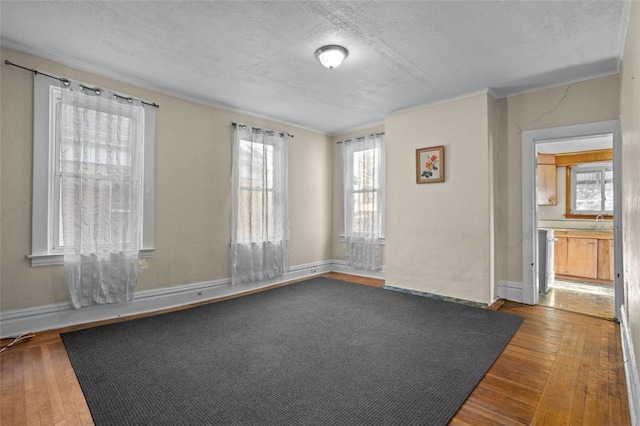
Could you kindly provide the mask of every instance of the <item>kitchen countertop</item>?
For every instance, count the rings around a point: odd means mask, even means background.
[[[587,238],[606,239],[613,239],[613,230],[603,230],[575,229],[554,229],[554,236],[557,237]]]

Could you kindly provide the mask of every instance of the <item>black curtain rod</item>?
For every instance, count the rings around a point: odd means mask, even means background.
[[[355,138],[352,138],[341,141],[337,141],[336,143],[339,144],[346,143],[350,142],[355,139],[356,142],[364,140],[369,137],[370,138],[371,137],[385,135],[384,131],[379,133],[377,133],[371,134],[367,136],[363,136]]]
[[[279,131],[278,132],[278,133],[285,134],[287,134],[289,137],[294,138],[294,135],[287,132]],[[232,124],[234,126],[246,126],[246,125],[233,121]],[[263,130],[262,128],[259,129]]]
[[[57,77],[40,71],[22,66],[11,62],[7,60],[3,61],[7,65],[13,66],[24,70],[29,71],[35,74],[40,74],[50,78],[55,79],[61,82],[66,86],[70,86],[70,81],[66,78]],[[98,95],[101,93],[101,89],[96,87],[90,87],[80,84],[83,89],[92,90]],[[133,98],[124,96],[114,93],[114,96],[120,99],[127,100],[130,104],[133,100]],[[151,103],[141,100],[141,103],[146,105],[156,107],[154,108],[159,108],[159,105],[155,103]]]

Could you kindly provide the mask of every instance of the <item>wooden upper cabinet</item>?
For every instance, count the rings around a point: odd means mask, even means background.
[[[538,189],[537,194],[537,203],[541,206],[551,206],[557,204],[557,173],[555,161],[555,156],[550,154],[538,154],[538,161],[537,170],[538,180],[537,185]]]

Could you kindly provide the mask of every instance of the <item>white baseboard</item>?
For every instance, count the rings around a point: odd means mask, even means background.
[[[620,321],[623,356],[623,361],[625,370],[626,384],[631,422],[632,426],[640,426],[640,378],[635,360],[634,350],[628,326],[628,322],[626,314],[625,307],[621,305],[621,317]]]
[[[342,260],[337,260],[333,259],[331,262],[332,268],[332,272],[342,273],[359,276],[378,279],[385,279],[385,273],[384,266],[381,270],[373,271],[353,268],[352,266],[348,265],[346,261]]]
[[[229,278],[212,281],[173,286],[160,289],[137,291],[134,300],[130,302],[101,305],[94,305],[75,310],[66,302],[0,312],[0,338],[16,336],[27,331],[34,332],[62,328],[70,326],[117,318],[158,311],[226,297],[264,288],[285,282],[318,275],[332,271],[332,260],[292,266],[289,272],[280,277],[255,283],[245,283],[232,286]]]
[[[520,303],[523,303],[523,284],[520,282],[516,282],[500,280],[498,283],[498,298],[500,298]]]

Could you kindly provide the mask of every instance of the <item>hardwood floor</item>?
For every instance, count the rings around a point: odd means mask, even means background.
[[[493,305],[496,310],[522,316],[526,319],[507,347],[452,420],[451,425],[558,425],[630,425],[621,349],[619,325],[614,322],[540,306],[535,307],[509,302]],[[91,416],[59,335],[65,329],[39,333],[29,341],[15,346],[0,354],[0,380],[1,384],[0,425],[93,425]],[[376,286],[384,285],[384,281],[332,273],[326,276]],[[1,345],[9,343],[5,338]]]
[[[612,285],[565,280],[556,280],[550,287],[546,294],[540,294],[539,301],[540,305],[547,306],[572,312],[599,317],[606,319],[613,319],[615,314],[614,299],[614,291]]]
[[[541,306],[528,306],[506,301],[499,310],[524,317],[525,321],[504,351],[456,415],[451,424],[458,425],[498,424],[549,425],[630,425],[621,346],[619,324],[611,321]]]

